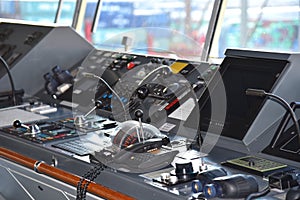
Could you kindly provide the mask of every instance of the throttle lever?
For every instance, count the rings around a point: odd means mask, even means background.
[[[18,128],[25,128],[27,131],[27,133],[33,136],[34,136],[41,131],[40,130],[40,129],[38,125],[37,124],[33,124],[29,126],[28,126],[24,124],[19,120],[15,120],[13,123],[13,127]]]

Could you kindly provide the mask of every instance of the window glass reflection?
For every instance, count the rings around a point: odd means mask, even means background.
[[[38,1],[38,0],[33,1],[23,0],[0,0],[0,18],[16,19],[20,20],[24,20],[32,22],[53,23],[55,22],[55,18],[59,3],[59,0],[42,0]],[[57,22],[61,25],[65,25],[72,26],[72,20],[76,2],[76,0],[63,0],[62,3],[62,7],[60,16]]]
[[[225,12],[220,36],[218,44],[218,49],[213,56],[224,57],[224,52],[226,48],[244,48],[259,49],[275,51],[290,51],[292,52],[299,51],[299,36],[300,10],[299,6],[300,4],[298,0],[256,0],[258,1],[242,0],[238,1],[234,0],[228,0]]]
[[[96,7],[97,1],[87,3],[84,25],[84,31],[85,37],[98,47],[109,49],[120,50],[124,49],[124,45],[122,45],[122,40],[124,36],[130,38],[129,50],[132,51],[145,54],[155,54],[167,56],[174,56],[193,59],[198,59],[200,58],[205,40],[209,22],[212,12],[214,1],[204,0],[156,0],[155,2],[147,0],[115,1],[104,0],[102,3],[101,12],[96,32],[92,33],[90,32]]]

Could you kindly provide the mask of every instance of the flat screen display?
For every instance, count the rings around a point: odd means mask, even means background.
[[[243,139],[260,110],[263,105],[265,98],[253,96],[247,96],[245,92],[248,88],[258,89],[262,89],[267,92],[271,92],[277,80],[289,62],[285,60],[270,59],[247,57],[241,57],[243,56],[235,57],[227,56],[223,61],[220,67],[219,71],[221,75],[221,79],[212,81],[212,84],[216,84],[214,88],[218,88],[223,82],[226,95],[226,116],[225,121],[219,121],[218,116],[212,116],[211,111],[212,106],[210,95],[211,94],[219,91],[215,89],[211,91],[206,91],[199,102],[200,112],[200,130],[206,132],[209,128],[209,132],[214,133],[214,130],[222,129],[221,134],[223,136],[239,140]]]

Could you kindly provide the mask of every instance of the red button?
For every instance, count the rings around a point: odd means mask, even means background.
[[[129,62],[127,65],[127,69],[129,70],[135,67],[136,64],[133,62]]]

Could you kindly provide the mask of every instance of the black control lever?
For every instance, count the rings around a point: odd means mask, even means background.
[[[94,110],[103,108],[103,102],[99,100],[95,101],[95,106],[89,111],[84,115],[80,115],[75,117],[74,121],[75,125],[81,126],[82,125],[86,122],[86,117],[91,114]]]
[[[94,110],[98,109],[102,109],[103,107],[103,102],[99,100],[96,100],[94,106],[89,112],[84,115],[84,117],[86,117],[91,114]]]
[[[167,100],[168,98],[168,97],[162,94],[166,92],[168,88],[165,88],[161,90],[160,94],[156,94],[155,91],[156,90],[160,90],[159,85],[152,85],[146,84],[148,85],[144,85],[138,88],[136,92],[137,92],[137,94],[138,98],[142,99],[142,100],[148,97],[157,98],[155,99],[163,100]]]
[[[40,129],[37,124],[33,124],[29,126],[28,126],[24,124],[19,120],[15,120],[13,123],[13,127],[18,128],[23,128],[27,130],[27,134],[28,132],[29,134],[34,136],[35,135],[40,132]]]
[[[145,140],[144,135],[144,131],[142,122],[143,112],[141,109],[137,109],[134,114],[135,114],[136,118],[138,118],[140,129],[142,141],[144,144]],[[137,134],[138,138],[140,138],[139,133]]]

